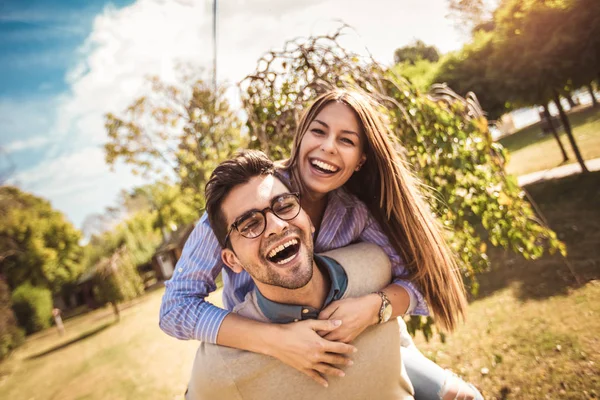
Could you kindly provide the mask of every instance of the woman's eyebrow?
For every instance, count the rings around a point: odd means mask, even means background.
[[[343,130],[341,131],[342,133],[353,134],[359,136],[360,136],[357,132],[350,130]],[[328,128],[330,127],[324,122],[320,120],[316,119],[312,120],[321,124],[325,127]]]

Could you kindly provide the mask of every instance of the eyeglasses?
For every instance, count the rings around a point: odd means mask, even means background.
[[[249,211],[238,218],[232,223],[223,242],[227,244],[231,233],[235,228],[243,237],[251,239],[259,236],[266,230],[266,212],[269,211],[282,220],[287,221],[294,219],[299,213],[301,208],[299,194],[298,192],[284,194],[273,199],[270,206],[262,210],[253,210]]]

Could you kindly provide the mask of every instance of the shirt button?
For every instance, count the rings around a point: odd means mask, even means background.
[[[302,308],[302,313],[305,314],[306,314],[310,311],[308,309],[304,308],[303,310]]]
[[[182,272],[183,270],[183,268],[179,268],[179,272]]]

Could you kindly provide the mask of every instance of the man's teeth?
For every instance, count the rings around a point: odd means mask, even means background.
[[[312,160],[312,164],[320,168],[328,171],[335,172],[339,169],[338,168],[329,164],[326,163],[319,160]]]
[[[277,262],[277,264],[278,264],[282,265],[287,263],[292,260],[295,256],[295,254],[283,260]]]
[[[288,241],[277,247],[269,252],[268,257],[272,258],[276,255],[281,251],[290,246],[298,243],[298,239],[293,239],[289,241]],[[290,259],[286,260],[289,261],[289,260]]]

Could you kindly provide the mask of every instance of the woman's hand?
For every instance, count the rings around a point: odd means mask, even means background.
[[[371,294],[354,298],[348,298],[332,302],[324,309],[319,313],[318,320],[329,320],[333,319],[343,321],[342,325],[337,329],[326,332],[318,332],[324,339],[346,343],[350,343],[368,327],[377,324],[379,320],[379,311],[381,307],[381,297],[377,294]]]
[[[334,332],[344,325],[340,320],[332,319],[330,320],[309,320],[274,326],[281,330],[271,341],[269,349],[267,353],[310,377],[318,383],[326,387],[329,386],[324,375],[337,376],[344,376],[344,372],[333,365],[348,366],[353,362],[347,357],[357,351],[355,347],[344,343],[328,340],[321,337],[317,332]]]

